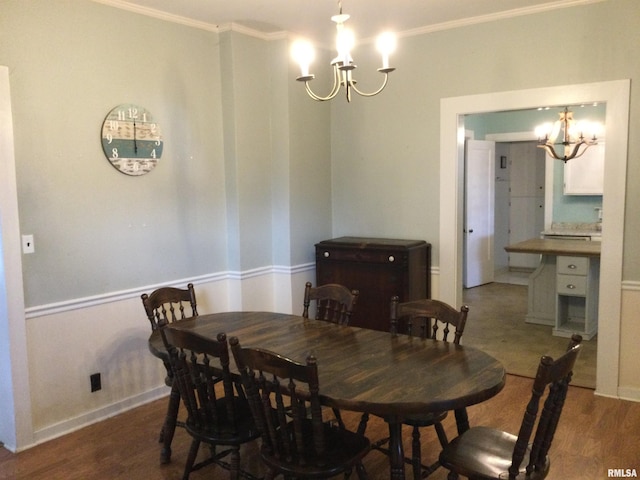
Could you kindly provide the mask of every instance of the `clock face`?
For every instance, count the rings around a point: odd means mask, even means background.
[[[121,104],[110,111],[104,121],[102,128],[102,147],[107,158],[114,167],[124,174],[135,176],[146,174],[154,168],[162,155],[163,143],[160,127],[154,120],[150,112],[146,108],[131,104]]]

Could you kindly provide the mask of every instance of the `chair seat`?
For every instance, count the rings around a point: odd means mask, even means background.
[[[248,402],[244,399],[238,397],[234,397],[234,408],[236,420],[235,425],[231,423],[226,411],[224,399],[219,399],[216,403],[219,419],[216,429],[212,429],[208,430],[195,426],[192,419],[188,418],[185,424],[186,429],[193,437],[206,443],[224,445],[240,445],[259,437],[260,433],[255,425]],[[198,413],[204,414],[201,408]]]
[[[506,432],[488,427],[478,426],[470,429],[451,441],[448,446],[444,448],[440,455],[440,464],[446,468],[471,479],[508,479],[508,469],[512,462],[512,457],[517,437]],[[549,460],[547,456],[543,470],[534,472],[525,477],[525,468],[529,460],[530,447],[528,447],[517,479],[536,480],[545,478],[549,470]]]
[[[281,458],[276,458],[263,446],[261,450],[262,459],[269,466],[276,469],[286,477],[290,476],[304,478],[324,478],[333,476],[344,472],[347,465],[352,465],[358,460],[364,457],[370,451],[370,442],[365,436],[325,423],[324,428],[326,447],[325,455],[321,458],[314,455],[305,455],[306,464],[298,464],[298,459],[294,456],[290,462],[285,461]],[[312,421],[303,419],[303,428],[305,444],[308,453],[315,451],[309,443],[313,438],[312,431]],[[289,422],[287,426],[289,436],[293,435],[293,422]]]

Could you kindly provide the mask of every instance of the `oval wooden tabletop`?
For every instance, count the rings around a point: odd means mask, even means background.
[[[190,329],[211,338],[224,331],[228,337],[237,336],[242,346],[264,348],[303,363],[311,352],[318,360],[321,393],[325,404],[343,409],[382,415],[397,415],[452,410],[479,403],[497,394],[504,387],[505,373],[503,365],[493,357],[473,347],[455,345],[442,341],[428,340],[355,327],[341,326],[321,321],[306,319],[299,316],[268,312],[227,312],[200,316],[174,324],[170,328]],[[159,333],[154,331],[148,343],[151,352],[160,357],[166,356]]]

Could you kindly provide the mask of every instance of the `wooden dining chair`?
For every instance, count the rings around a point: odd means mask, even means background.
[[[459,311],[442,301],[431,299],[423,299],[401,303],[395,295],[391,300],[390,311],[390,331],[393,336],[402,333],[424,339],[430,338],[459,344],[466,324],[469,308],[464,304]],[[448,444],[448,439],[442,423],[449,413],[445,411],[415,415],[411,415],[404,418],[402,423],[412,427],[412,458],[405,458],[405,463],[412,465],[413,475],[414,480],[422,479],[429,475],[439,467],[438,461],[426,466],[422,462],[420,432],[420,428],[434,426],[439,440],[443,448]],[[388,441],[388,437],[374,443],[374,448],[387,454],[391,453],[384,446]],[[357,431],[364,433],[369,415],[363,414]]]
[[[208,338],[191,331],[163,327],[161,331],[169,356],[174,383],[177,387],[187,412],[185,427],[192,439],[182,479],[188,480],[190,473],[213,463],[229,470],[230,479],[237,480],[241,475],[245,478],[256,478],[251,474],[240,469],[240,446],[259,438],[261,433],[256,426],[246,397],[242,391],[236,394],[230,368],[230,359],[226,335],[220,332],[215,340]],[[210,444],[211,455],[196,464],[199,447],[202,443]],[[222,460],[228,456],[229,462]],[[222,451],[217,451],[217,447],[221,447]]]
[[[153,332],[164,325],[183,320],[187,318],[198,316],[196,297],[193,284],[189,283],[186,289],[182,289],[171,287],[164,287],[157,289],[150,294],[142,294],[141,298],[145,311]],[[161,453],[161,463],[169,463],[171,455],[171,445],[176,426],[184,426],[183,422],[177,421],[180,399],[177,389],[173,387],[173,374],[169,363],[165,360],[164,364],[167,374],[165,378],[165,384],[171,388],[167,410],[159,439],[160,443],[164,444]]]
[[[145,293],[141,296],[144,308],[151,325],[152,330],[156,330],[159,326],[192,317],[198,316],[196,297],[193,284],[189,283],[186,289],[182,289],[171,287],[163,287],[154,291],[149,295]]]
[[[261,458],[268,471],[265,478],[269,480],[280,474],[287,478],[327,478],[342,474],[347,478],[355,466],[359,479],[367,478],[362,462],[363,457],[371,450],[369,440],[364,436],[323,421],[320,400],[321,396],[316,358],[310,354],[304,365],[270,351],[253,348],[242,348],[237,338],[233,336],[229,342],[258,428],[262,431]],[[285,412],[289,404],[291,408],[290,417]]]
[[[350,290],[346,287],[342,285],[334,283],[313,287],[311,282],[306,282],[303,303],[303,318],[309,318],[309,310],[312,301],[316,301],[316,308],[315,319],[321,320],[341,325],[349,325],[351,317],[359,296],[359,290]],[[339,409],[334,408],[332,409],[336,422],[344,429],[344,423]]]
[[[440,454],[440,464],[450,471],[449,480],[456,480],[460,474],[470,479],[493,479],[497,480],[523,478],[530,480],[538,480],[546,478],[550,470],[550,462],[548,454],[564,405],[575,362],[581,348],[582,336],[573,334],[566,353],[555,361],[546,355],[541,358],[533,385],[531,396],[527,404],[518,435],[514,435],[495,428],[483,426],[472,427],[451,441]],[[548,393],[541,412],[538,416],[540,403],[546,389]],[[536,421],[538,422],[533,441],[530,443]]]
[[[338,284],[327,284],[316,287],[312,287],[311,282],[307,282],[305,286],[302,317],[309,318],[309,309],[312,301],[316,301],[316,310],[315,319],[317,319],[348,326],[359,295],[359,290],[350,290],[345,286]]]

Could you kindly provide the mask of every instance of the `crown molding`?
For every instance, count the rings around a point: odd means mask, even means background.
[[[218,33],[228,31],[233,31],[264,40],[276,40],[288,38],[289,32],[283,30],[267,33],[235,23],[217,24],[208,23],[142,6],[132,4],[124,0],[92,0],[92,1],[114,7],[166,21]],[[604,2],[608,0],[557,0],[559,1],[534,6],[515,9],[484,15],[410,29],[395,33],[400,37],[407,37],[420,35],[500,20],[551,11],[563,8],[574,7]],[[374,38],[362,39],[359,43],[366,43],[373,42]]]
[[[539,5],[508,10],[490,14],[466,18],[458,20],[420,27],[413,29],[397,32],[398,37],[408,37],[469,26],[484,23],[551,11],[564,8],[574,7],[603,2],[607,0],[559,0],[555,2]]]
[[[212,24],[173,14],[154,9],[133,4],[123,0],[92,0],[94,2],[117,8],[131,12],[166,21],[213,32],[218,32],[220,27],[216,24]]]

